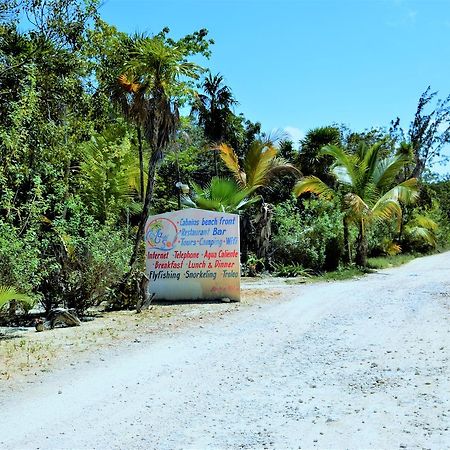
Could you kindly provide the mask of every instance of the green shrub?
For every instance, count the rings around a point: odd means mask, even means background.
[[[13,226],[0,221],[0,285],[13,286],[22,292],[31,292],[36,289],[40,282],[42,275],[38,270],[39,266],[40,247],[36,232],[33,228],[20,236],[20,231]]]
[[[106,224],[102,226],[90,216],[85,215],[74,217],[68,220],[62,220],[52,224],[45,243],[50,256],[41,262],[47,266],[46,275],[40,286],[44,306],[47,311],[56,306],[62,306],[75,309],[82,314],[86,309],[102,301],[108,293],[109,288],[119,281],[128,268],[128,262],[131,252],[132,244],[124,232]]]
[[[302,201],[302,209],[296,206],[296,202],[292,200],[283,203],[275,207],[273,219],[273,236],[271,244],[271,258],[275,264],[297,265],[317,271],[334,269],[338,266],[341,254],[343,238],[343,215],[338,205],[332,202],[314,199]]]

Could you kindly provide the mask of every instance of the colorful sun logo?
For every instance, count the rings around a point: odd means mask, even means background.
[[[146,230],[145,236],[147,244],[150,248],[166,251],[173,249],[178,239],[178,230],[176,224],[170,220],[165,218],[158,218],[148,223]]]

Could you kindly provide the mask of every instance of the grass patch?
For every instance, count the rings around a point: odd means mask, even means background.
[[[368,273],[362,269],[355,266],[351,266],[349,267],[344,267],[334,271],[324,273],[320,275],[313,277],[313,281],[337,281],[350,279]]]
[[[400,266],[422,255],[408,253],[406,254],[401,254],[393,256],[384,256],[368,258],[368,266],[366,270],[353,266],[349,266],[340,268],[334,271],[326,272],[316,275],[311,275],[307,277],[298,277],[286,281],[286,284],[300,284],[313,282],[330,281],[338,281],[350,279],[361,276],[365,274],[373,272],[375,270],[383,269]]]
[[[409,262],[419,256],[414,254],[408,253],[400,254],[392,256],[382,256],[378,257],[368,258],[368,267],[374,269],[382,269],[400,266],[404,264]]]

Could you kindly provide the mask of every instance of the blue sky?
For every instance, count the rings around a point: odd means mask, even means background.
[[[288,129],[296,140],[308,129],[337,122],[346,124],[357,132],[373,126],[386,126],[399,115],[405,129],[413,117],[419,96],[429,84],[442,98],[450,94],[450,0],[255,0],[106,0],[101,10],[103,18],[125,32],[144,31],[154,34],[167,25],[176,39],[201,28],[207,28],[215,43],[211,59],[205,63],[213,73],[221,72],[239,102],[236,112],[242,112],[253,121],[261,121],[264,130]],[[441,172],[450,171],[449,165],[445,168],[434,167]]]

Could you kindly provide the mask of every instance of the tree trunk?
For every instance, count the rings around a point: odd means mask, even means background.
[[[356,256],[355,261],[358,266],[365,268],[367,265],[367,261],[368,245],[367,238],[365,232],[364,222],[362,219],[359,224],[359,231],[357,241],[356,252]]]
[[[150,205],[152,200],[156,170],[157,162],[157,158],[152,158],[149,164],[149,167],[147,185],[145,199],[139,223],[138,230],[136,234],[134,246],[132,255],[130,259],[129,266],[129,272],[130,274],[137,260],[140,246],[141,246],[144,235],[145,224],[147,220],[149,212]]]
[[[143,150],[143,146],[142,135],[140,126],[137,126],[138,147],[139,155],[140,180],[140,197],[142,201],[144,198],[144,167]]]
[[[349,240],[349,229],[348,222],[346,217],[344,217],[343,220],[343,233],[344,245],[343,260],[345,264],[349,264],[351,261],[350,241]]]
[[[252,225],[249,217],[246,211],[239,216],[240,224],[240,246],[241,262],[246,263],[248,258],[249,244],[249,237],[252,233]]]
[[[215,176],[218,177],[218,152],[215,148],[213,151],[214,157],[214,164]]]
[[[256,233],[256,254],[257,258],[262,258],[266,260],[267,258],[271,235],[271,226],[273,211],[273,205],[263,202],[260,207],[260,211],[255,218],[254,221]]]
[[[415,159],[415,163],[416,163],[411,175],[411,178],[421,179],[423,172],[425,168],[425,164],[423,160],[419,157],[416,157]]]

